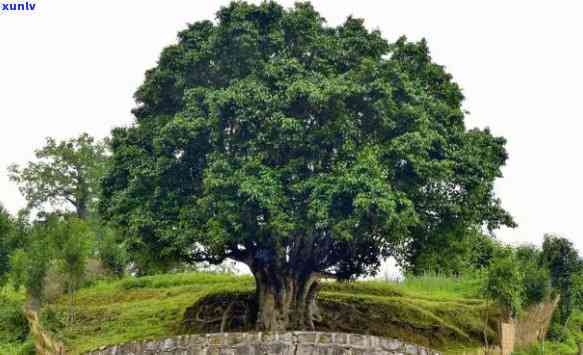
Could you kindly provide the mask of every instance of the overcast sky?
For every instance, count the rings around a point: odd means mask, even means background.
[[[583,251],[583,228],[581,212],[583,174],[580,157],[583,146],[581,136],[583,67],[582,10],[577,1],[481,1],[430,1],[314,0],[313,4],[331,25],[339,24],[349,15],[364,18],[369,29],[380,29],[386,38],[392,41],[404,34],[411,39],[427,38],[434,60],[445,66],[462,88],[466,97],[465,108],[472,113],[467,117],[467,127],[490,127],[494,134],[506,137],[510,157],[504,170],[504,177],[496,183],[496,192],[520,226],[516,229],[498,231],[497,236],[506,241],[540,243],[545,232],[553,232],[569,237]],[[189,23],[204,19],[214,19],[214,12],[229,1],[177,0],[38,0],[35,10],[28,14],[0,14],[0,202],[13,212],[25,205],[15,185],[8,180],[5,168],[12,162],[23,163],[33,158],[33,150],[43,145],[45,137],[67,138],[85,132],[103,138],[114,126],[130,124],[133,93],[142,81],[145,70],[154,66],[162,48],[175,42],[176,33]],[[293,1],[277,1],[290,7]]]

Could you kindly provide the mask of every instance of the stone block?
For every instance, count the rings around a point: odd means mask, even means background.
[[[348,344],[348,334],[344,333],[332,333],[334,338],[334,342],[335,344],[340,345]]]
[[[380,342],[383,349],[391,351],[395,351],[399,350],[402,346],[403,345],[401,341],[394,339],[382,339]]]
[[[334,333],[318,333],[317,342],[319,344],[329,344],[334,343]]]
[[[418,347],[414,345],[410,344],[406,344],[403,349],[403,352],[408,355],[418,355]]]
[[[367,337],[362,335],[356,334],[350,334],[349,336],[349,340],[348,344],[352,347],[366,347],[367,345]]]
[[[165,338],[161,344],[160,349],[163,352],[167,352],[167,353],[175,350],[177,346],[177,339],[173,338]]]
[[[225,334],[224,340],[222,344],[224,345],[231,346],[247,343],[248,340],[245,334],[246,333],[228,333],[230,334]]]
[[[296,338],[298,343],[305,344],[315,344],[317,341],[317,333],[313,332],[294,332],[294,334]]]
[[[211,334],[207,336],[207,342],[209,345],[210,346],[215,346],[222,345],[224,341],[224,334]]]

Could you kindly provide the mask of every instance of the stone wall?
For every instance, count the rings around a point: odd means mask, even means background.
[[[96,350],[85,354],[88,355],[119,355],[123,354],[142,355],[162,354],[167,355],[252,355],[267,354],[306,355],[310,354],[349,355],[390,355],[394,354],[409,355],[438,355],[438,352],[416,345],[404,343],[395,339],[386,339],[373,336],[339,333],[303,332],[288,332],[286,333],[230,333],[182,336],[167,338],[151,341],[138,341]]]

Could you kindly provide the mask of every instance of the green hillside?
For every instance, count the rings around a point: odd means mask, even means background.
[[[102,282],[91,287],[80,290],[78,294],[75,320],[70,325],[65,326],[69,299],[63,297],[55,303],[44,307],[41,317],[43,324],[75,354],[107,345],[140,339],[161,337],[186,333],[211,332],[220,330],[221,321],[211,319],[207,322],[197,321],[195,315],[204,314],[205,306],[209,311],[224,309],[235,300],[243,310],[234,311],[226,330],[252,330],[252,322],[245,317],[237,319],[237,313],[253,314],[252,307],[254,283],[251,277],[241,277],[222,274],[188,273],[124,279],[112,282]],[[428,277],[415,279],[402,283],[369,281],[346,284],[326,282],[319,297],[322,319],[317,325],[318,330],[331,330],[370,334],[399,338],[454,353],[461,349],[477,347],[483,338],[486,315],[486,302],[477,298],[477,282],[462,280],[440,280],[436,283]],[[491,307],[489,316],[490,326],[486,329],[489,336],[494,337],[496,311]]]

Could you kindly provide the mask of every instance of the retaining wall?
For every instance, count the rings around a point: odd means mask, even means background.
[[[261,354],[310,355],[322,354],[333,355],[377,355],[406,355],[439,355],[436,351],[412,344],[404,343],[395,339],[387,339],[373,336],[339,333],[301,332],[288,332],[286,333],[228,333],[171,337],[153,341],[139,341],[103,348],[85,354],[88,355],[118,355],[122,354],[143,355],[163,354],[168,355],[257,355]]]

